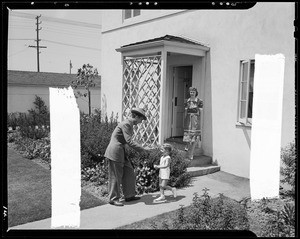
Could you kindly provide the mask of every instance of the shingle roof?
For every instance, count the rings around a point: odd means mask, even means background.
[[[19,85],[52,86],[69,86],[74,79],[76,79],[76,74],[59,73],[43,72],[18,71],[12,70],[8,70],[7,75],[8,80],[8,84]],[[96,83],[96,87],[100,87],[101,83],[100,79],[102,78],[100,76],[93,81]]]
[[[157,38],[155,38],[144,41],[137,42],[130,44],[122,46],[121,48],[131,46],[147,43],[158,41],[164,40],[169,41],[185,43],[196,45],[199,45],[204,46],[204,44],[201,44],[191,40],[186,39],[186,38],[174,36],[172,35],[165,35],[165,36]]]

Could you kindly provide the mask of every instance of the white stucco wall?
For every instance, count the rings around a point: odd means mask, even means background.
[[[239,68],[239,60],[254,58],[255,54],[276,54],[281,53],[286,57],[283,107],[282,140],[282,147],[294,139],[295,131],[295,100],[294,86],[295,80],[294,57],[295,48],[294,33],[294,3],[268,3],[258,2],[253,8],[246,10],[191,10],[152,20],[142,11],[139,17],[135,18],[135,22],[144,19],[148,20],[139,24],[134,24],[130,27],[127,22],[122,29],[122,14],[121,10],[108,11],[103,13],[102,58],[102,98],[105,94],[107,105],[107,112],[121,113],[122,75],[121,54],[114,50],[124,45],[163,36],[167,34],[178,36],[185,36],[209,45],[210,49],[206,75],[205,90],[210,107],[205,113],[205,119],[212,122],[209,129],[212,133],[211,143],[205,147],[213,153],[213,159],[218,161],[221,166],[221,170],[240,176],[249,177],[249,167],[251,140],[251,128],[240,127],[236,125],[237,114]],[[155,11],[152,11],[152,18]],[[119,25],[115,22],[119,20]]]
[[[13,112],[26,112],[35,107],[33,103],[35,99],[35,95],[40,96],[44,101],[49,110],[49,87],[27,86],[8,86],[8,92],[7,107],[8,113]],[[93,108],[101,108],[101,101],[100,88],[97,89],[91,89],[91,109],[93,112]],[[76,99],[79,107],[80,111],[85,111],[83,112],[88,113],[88,98],[86,97],[84,98],[80,98]]]

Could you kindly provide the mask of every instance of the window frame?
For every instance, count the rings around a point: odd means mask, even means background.
[[[249,59],[245,60],[240,60],[239,83],[238,103],[237,118],[238,124],[246,125],[247,126],[251,126],[252,124],[252,117],[250,118],[248,117],[249,101],[249,88],[250,82],[251,66],[253,62],[254,64],[254,72],[255,70],[255,60],[253,59]],[[242,99],[243,88],[242,84],[246,82],[246,95],[245,99]],[[242,102],[245,102],[245,110],[244,108],[245,113],[245,117],[241,117],[242,109]],[[247,67],[247,77],[245,81],[244,79],[244,71],[245,67]],[[253,86],[254,84],[254,77],[253,79]],[[253,113],[253,109],[252,107],[252,111]],[[245,65],[247,65],[248,62],[248,66]],[[253,103],[252,106],[253,108]]]
[[[123,10],[123,21],[136,17],[141,15],[141,9],[127,9]],[[126,13],[126,11],[130,11],[130,17],[126,18],[125,19]],[[134,15],[136,10],[140,10],[139,11],[137,15]]]

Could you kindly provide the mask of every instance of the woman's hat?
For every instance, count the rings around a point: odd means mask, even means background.
[[[137,115],[142,117],[144,121],[145,120],[147,119],[147,118],[143,109],[141,108],[133,108],[131,111],[131,113],[135,113]]]

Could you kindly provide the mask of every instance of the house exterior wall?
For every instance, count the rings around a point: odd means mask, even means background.
[[[293,22],[295,18],[295,3],[277,3],[259,2],[249,10],[201,10],[179,11],[162,10],[157,13],[157,19],[154,10],[150,12],[141,10],[141,15],[122,23],[122,10],[103,11],[102,60],[102,100],[106,102],[108,115],[111,111],[121,114],[122,104],[122,65],[121,54],[114,50],[121,46],[166,35],[185,36],[209,45],[210,50],[207,54],[204,88],[204,114],[206,125],[204,131],[210,131],[211,134],[203,147],[213,159],[218,161],[223,171],[244,177],[249,178],[249,174],[251,139],[251,127],[244,127],[237,124],[239,65],[240,60],[249,59],[254,59],[256,53],[267,55],[282,53],[285,57],[285,61],[282,133],[281,146],[285,146],[295,138],[295,95],[294,91],[295,75],[294,60],[295,47]]]
[[[26,112],[35,107],[33,103],[35,99],[35,95],[40,96],[44,101],[49,110],[49,87],[33,86],[26,86],[8,85],[8,96],[7,107],[8,113],[17,112]],[[93,112],[93,108],[101,108],[101,103],[100,88],[96,89],[91,89],[91,109]],[[88,114],[88,101],[87,97],[83,98],[78,98],[77,103],[80,110]]]

